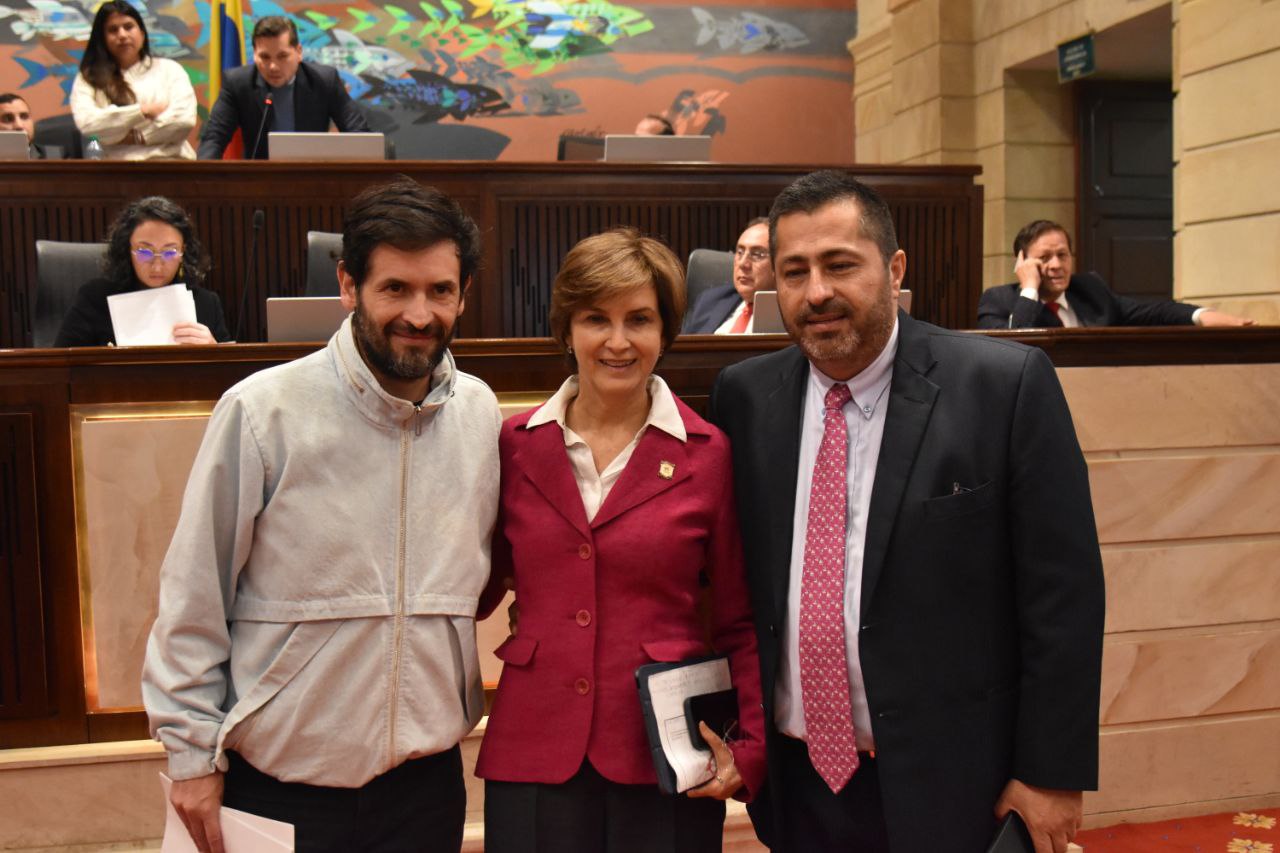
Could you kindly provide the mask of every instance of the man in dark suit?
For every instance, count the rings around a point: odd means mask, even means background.
[[[246,159],[269,159],[268,132],[326,132],[331,122],[342,132],[369,132],[368,123],[348,94],[335,68],[302,61],[302,51],[295,23],[286,16],[269,16],[258,21],[253,30],[254,63],[231,70],[224,77],[220,94],[202,131],[198,153],[199,159],[221,159],[237,128],[241,131]],[[269,119],[263,122],[268,98],[271,102]]]
[[[1036,220],[1023,227],[1013,241],[1016,283],[989,288],[980,297],[978,326],[985,329],[1102,326],[1154,326],[1177,325],[1228,326],[1252,325],[1253,321],[1210,309],[1172,301],[1142,302],[1112,292],[1100,276],[1093,273],[1073,274],[1073,260],[1070,236],[1062,226],[1049,220]]]
[[[819,172],[799,179],[779,195],[769,216],[781,314],[797,346],[725,368],[711,392],[710,417],[732,440],[737,500],[757,629],[768,737],[769,781],[750,809],[759,835],[773,850],[800,853],[831,850],[982,853],[1007,811],[1020,812],[1042,853],[1062,853],[1081,820],[1081,791],[1096,787],[1098,709],[1104,601],[1102,569],[1084,462],[1056,374],[1044,352],[1009,342],[936,328],[894,310],[906,266],[888,208],[876,193],[842,172]]]
[[[34,142],[34,124],[29,105],[21,96],[13,93],[2,93],[0,97],[0,131],[17,131],[26,133],[28,141],[29,158],[34,160],[53,159],[62,159],[64,155],[61,148],[52,145],[53,150],[47,152],[46,147]]]
[[[774,290],[775,283],[769,256],[769,230],[767,217],[758,217],[750,221],[740,236],[734,251],[733,281],[709,289],[700,295],[690,311],[682,327],[682,333],[705,334],[738,334],[752,331],[752,317],[754,294],[760,290]]]

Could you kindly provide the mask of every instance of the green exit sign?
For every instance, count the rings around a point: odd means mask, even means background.
[[[1069,82],[1095,73],[1095,54],[1093,33],[1085,35],[1057,45],[1058,65],[1058,78],[1060,83]]]

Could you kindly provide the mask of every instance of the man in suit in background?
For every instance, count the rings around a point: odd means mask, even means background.
[[[326,132],[332,120],[340,132],[369,132],[368,123],[348,94],[336,70],[332,67],[303,61],[302,51],[295,23],[286,16],[270,16],[257,21],[253,33],[254,63],[226,72],[219,96],[202,131],[198,153],[199,159],[220,159],[237,129],[241,131],[246,159],[268,159],[268,132]],[[264,121],[264,111],[269,109],[270,117]]]
[[[47,152],[44,147],[34,141],[34,124],[29,105],[21,96],[11,93],[0,94],[0,131],[18,131],[27,134],[29,159],[61,159],[63,155],[60,148],[53,152]]]
[[[754,294],[760,290],[772,290],[776,287],[769,254],[769,227],[767,217],[758,217],[750,221],[740,236],[734,251],[733,278],[731,282],[709,289],[699,296],[682,327],[682,333],[738,334],[751,332]]]
[[[709,415],[732,439],[737,500],[757,628],[768,736],[769,781],[750,807],[759,837],[775,851],[835,850],[978,853],[986,848],[1001,816],[1014,809],[1026,820],[1040,853],[1062,853],[1082,818],[1082,791],[1096,787],[1098,714],[1104,600],[1102,569],[1084,462],[1055,370],[1041,350],[926,325],[894,309],[906,266],[888,208],[875,192],[841,171],[804,176],[778,195],[769,218],[781,316],[797,346],[726,367],[712,390]]]
[[[1073,261],[1070,237],[1063,226],[1048,220],[1036,220],[1023,227],[1014,239],[1015,271],[1018,282],[988,289],[980,297],[978,326],[985,329],[1102,326],[1153,326],[1176,325],[1227,326],[1253,325],[1253,321],[1215,310],[1172,301],[1141,302],[1112,292],[1096,273],[1073,274]]]

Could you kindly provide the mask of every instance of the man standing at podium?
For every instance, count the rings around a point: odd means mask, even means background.
[[[769,218],[781,316],[797,346],[732,365],[721,372],[710,397],[710,416],[732,439],[737,499],[759,642],[767,733],[769,782],[749,807],[759,836],[777,852],[976,853],[987,848],[1001,816],[1014,809],[1027,821],[1039,853],[1063,853],[1081,818],[1081,790],[1096,788],[1103,581],[1086,468],[1054,369],[1041,350],[917,322],[894,307],[908,261],[898,246],[889,209],[878,194],[843,172],[818,172],[799,179],[777,196]]]
[[[159,612],[147,646],[142,690],[153,734],[167,750],[172,803],[201,851],[221,852],[220,804],[293,824],[299,850],[416,849],[456,853],[461,847],[465,802],[459,743],[484,713],[473,618],[489,572],[489,543],[497,509],[499,408],[485,383],[458,370],[448,349],[480,252],[478,228],[456,202],[405,177],[357,195],[344,226],[339,274],[343,304],[354,311],[322,351],[255,374],[227,391],[212,414],[191,473],[179,521],[161,572]]]

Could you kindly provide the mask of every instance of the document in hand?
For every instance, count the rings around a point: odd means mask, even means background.
[[[172,333],[173,326],[180,322],[197,322],[194,297],[184,284],[175,284],[164,287],[148,288],[133,292],[108,296],[107,300],[117,346],[171,345],[176,343]]]
[[[265,818],[223,806],[220,811],[220,820],[225,853],[291,853],[295,850],[294,827],[290,824]],[[166,821],[161,853],[197,853],[197,848],[181,819],[170,801],[172,781],[162,772],[160,777],[166,803]]]
[[[728,660],[724,655],[674,663],[656,663],[639,667],[635,674],[648,738],[660,789],[667,794],[681,793],[713,778],[715,772],[708,767],[712,752],[694,747],[685,714],[685,700],[691,697],[728,690],[732,687]]]
[[[1001,823],[987,853],[1034,853],[1034,846],[1024,822],[1017,812],[1010,811],[1006,817]]]

